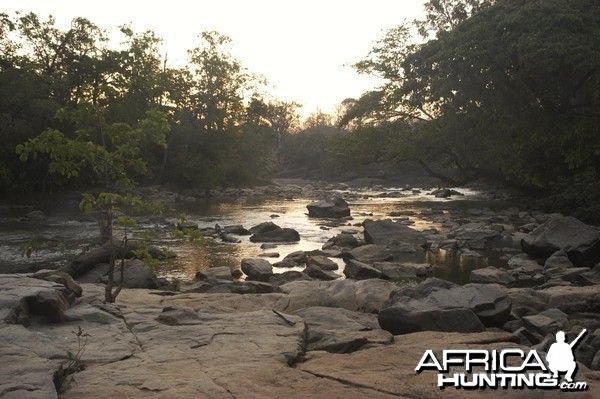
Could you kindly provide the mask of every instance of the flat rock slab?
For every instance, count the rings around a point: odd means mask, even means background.
[[[116,304],[103,304],[103,286],[83,284],[83,295],[65,311],[66,321],[52,323],[35,316],[30,326],[0,323],[1,346],[0,398],[58,398],[52,379],[56,368],[67,361],[67,352],[77,350],[77,340],[73,333],[80,326],[89,335],[82,359],[86,369],[69,376],[59,397],[66,399],[95,398],[266,398],[277,397],[378,398],[451,397],[458,398],[482,395],[479,391],[449,390],[441,392],[435,385],[435,375],[428,373],[415,374],[414,370],[425,349],[497,349],[515,346],[512,335],[504,333],[454,334],[424,332],[395,337],[377,328],[374,315],[355,311],[376,311],[395,286],[382,280],[340,281],[330,282],[297,282],[284,285],[286,292],[270,294],[209,294],[187,293],[164,296],[161,292],[144,289],[123,289]],[[589,383],[589,390],[578,397],[596,393],[600,385],[583,367],[576,376]],[[520,397],[522,391],[498,390],[493,394],[500,397]],[[308,344],[314,344],[319,350],[305,352]],[[426,294],[426,286],[415,293]],[[320,307],[306,307],[311,301]],[[545,392],[545,397],[554,397],[552,392]],[[352,308],[346,310],[330,306]]]
[[[393,336],[388,332],[383,330],[379,327],[376,315],[350,311],[345,309],[325,307],[311,307],[300,309],[293,313],[303,318],[308,327],[308,331],[306,339],[307,347],[309,351],[321,350],[333,353],[348,353],[353,352],[368,344],[389,344],[393,343]]]
[[[398,398],[450,398],[454,399],[471,398],[479,398],[487,394],[500,398],[521,398],[525,397],[564,398],[565,393],[558,390],[553,391],[545,390],[525,391],[516,389],[474,390],[447,388],[441,391],[437,386],[437,373],[427,371],[416,374],[415,369],[425,351],[431,348],[437,355],[444,349],[460,349],[464,350],[520,348],[526,352],[529,348],[507,342],[513,339],[510,334],[488,332],[465,334],[457,333],[421,332],[394,337],[395,341],[392,345],[363,350],[348,354],[327,354],[322,352],[313,354],[308,361],[299,364],[296,368],[309,374],[321,377],[325,380],[337,380],[369,391],[369,398],[383,398],[391,396]],[[577,397],[594,398],[600,386],[600,382],[594,377],[594,373],[580,367],[576,379],[588,382],[588,390],[577,394]]]

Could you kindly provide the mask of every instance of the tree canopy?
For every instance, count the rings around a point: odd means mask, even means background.
[[[189,63],[181,68],[169,68],[167,56],[161,54],[161,39],[152,31],[136,32],[128,25],[120,26],[121,46],[109,47],[108,33],[87,19],[75,18],[67,30],[59,30],[53,17],[43,19],[33,13],[12,16],[2,13],[0,17],[0,130],[3,144],[0,149],[0,192],[7,193],[23,190],[48,191],[59,188],[105,185],[107,174],[113,188],[142,184],[165,183],[202,188],[220,184],[242,184],[269,177],[277,165],[277,154],[280,137],[296,120],[295,105],[271,99],[264,91],[265,80],[248,72],[228,51],[229,38],[216,32],[204,32],[199,35],[197,46],[189,51]]]
[[[584,175],[598,176],[600,172],[600,97],[600,50],[596,44],[600,38],[600,4],[589,0],[560,1],[554,0],[438,1],[426,3],[428,15],[425,21],[405,24],[387,32],[365,60],[355,65],[359,71],[378,74],[387,80],[384,85],[356,100],[347,100],[348,108],[342,122],[376,126],[394,125],[398,133],[391,144],[388,157],[400,159],[412,158],[424,163],[444,167],[449,177],[461,181],[482,177],[492,177],[529,190],[547,190],[561,177]],[[422,42],[414,41],[409,32],[416,29],[426,36]]]

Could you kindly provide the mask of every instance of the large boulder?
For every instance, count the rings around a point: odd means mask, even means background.
[[[319,255],[314,255],[312,256],[307,256],[307,266],[316,266],[324,270],[338,270],[338,264],[332,260],[325,256]]]
[[[289,228],[283,228],[271,222],[266,222],[251,228],[252,236],[250,237],[250,241],[255,242],[295,242],[300,241],[300,235],[296,230]]]
[[[359,243],[357,238],[351,234],[345,233],[341,233],[329,239],[327,243],[323,245],[323,249],[327,249],[335,247],[342,248],[353,248],[358,247]]]
[[[458,286],[449,282],[435,278],[431,278],[416,286],[400,288],[391,294],[389,299],[383,306],[379,313],[379,320],[381,327],[395,334],[403,334],[425,330],[455,332],[475,332],[482,331],[486,327],[500,327],[509,319],[511,308],[511,302],[506,292],[494,285],[476,284],[469,284],[462,286]]]
[[[122,286],[129,288],[156,288],[158,285],[158,280],[156,275],[152,268],[148,267],[144,262],[138,259],[125,260],[123,270],[123,279]],[[83,283],[101,283],[106,284],[108,281],[109,264],[100,264],[77,279]],[[121,284],[121,261],[115,263],[113,278],[115,286]]]
[[[423,246],[426,242],[425,236],[421,233],[400,222],[395,222],[390,219],[382,220],[372,220],[368,219],[363,222],[365,243],[370,244],[385,245],[401,243],[410,244],[417,246]]]
[[[522,250],[533,257],[546,259],[559,250],[564,250],[575,266],[584,266],[591,267],[600,261],[600,231],[593,227],[584,223],[573,217],[553,217],[530,233],[521,240]]]
[[[153,269],[151,268],[142,261],[138,259],[133,259],[125,262],[124,279],[123,286],[130,288],[156,288],[158,285],[157,276]],[[115,280],[116,282],[120,275],[120,270],[115,270]]]
[[[262,259],[254,259],[246,258],[241,260],[241,268],[243,272],[247,275],[249,280],[254,280],[259,281],[268,282],[270,278],[273,274],[273,268],[271,264],[266,260]]]
[[[65,313],[77,296],[81,296],[81,289],[79,285],[56,281],[49,278],[42,279],[17,275],[0,275],[0,322],[28,326],[34,316],[40,316],[51,323],[58,323],[67,319]]]
[[[322,280],[326,281],[339,279],[341,276],[334,272],[329,270],[325,270],[320,267],[316,265],[308,265],[303,271],[303,273],[310,277],[318,280]]]
[[[350,279],[361,280],[373,278],[379,278],[383,275],[381,271],[373,267],[368,264],[355,260],[351,259],[347,259],[344,271],[345,276]]]
[[[331,200],[321,200],[313,202],[308,205],[307,204],[308,214],[309,217],[325,218],[341,218],[350,216],[350,210],[346,201],[341,198],[336,198]]]

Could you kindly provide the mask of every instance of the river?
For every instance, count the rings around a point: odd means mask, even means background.
[[[420,231],[445,231],[453,220],[464,219],[484,208],[502,208],[510,205],[492,200],[487,193],[469,189],[458,189],[464,196],[454,196],[450,199],[435,198],[422,189],[380,188],[376,189],[348,190],[336,190],[330,195],[347,197],[353,219],[341,225],[330,220],[309,218],[306,207],[312,200],[307,198],[277,199],[259,197],[223,198],[204,198],[172,204],[175,212],[166,216],[140,218],[137,232],[151,232],[153,243],[177,253],[177,257],[156,267],[157,274],[168,279],[193,279],[197,271],[216,266],[239,268],[242,258],[257,257],[266,252],[279,254],[267,259],[273,264],[292,252],[320,249],[328,239],[344,231],[362,238],[362,221],[366,219],[383,219],[392,217]],[[4,206],[0,208],[0,270],[6,272],[23,271],[58,267],[83,250],[93,245],[98,233],[98,227],[92,219],[78,212],[76,200],[58,203],[37,204],[35,208],[43,211],[48,219],[44,221],[24,221],[23,217],[33,208]],[[240,225],[249,228],[266,221],[271,221],[282,227],[289,227],[299,231],[301,242],[290,244],[278,244],[276,248],[263,250],[260,243],[251,243],[248,236],[238,236],[242,243],[227,243],[207,237],[202,244],[171,238],[168,233],[176,223],[175,213],[185,212],[189,223],[196,224],[201,228],[219,226]],[[489,265],[502,266],[506,264],[495,251],[489,251],[478,257],[465,257],[455,253],[437,251],[426,253],[420,261],[431,263],[436,276],[460,283],[467,282],[471,270]],[[29,259],[23,252],[23,246],[33,237],[38,237],[38,250],[31,252]],[[343,260],[334,259],[340,266],[339,274],[343,269]],[[276,273],[288,270],[275,268]]]

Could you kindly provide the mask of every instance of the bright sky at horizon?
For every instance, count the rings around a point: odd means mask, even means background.
[[[252,73],[263,75],[269,83],[272,95],[278,99],[298,102],[304,106],[300,111],[304,117],[318,109],[324,112],[334,112],[337,105],[347,97],[356,97],[380,84],[377,79],[357,74],[350,65],[364,58],[385,31],[402,23],[423,16],[423,0],[239,0],[187,1],[183,0],[157,1],[106,0],[100,1],[60,0],[10,0],[0,0],[1,11],[14,15],[15,10],[25,13],[33,11],[43,19],[52,14],[61,28],[66,30],[74,17],[86,17],[101,28],[110,29],[129,23],[136,32],[152,29],[163,39],[169,62],[173,66],[183,66],[187,60],[187,50],[198,45],[198,33],[213,30],[232,38],[231,53]]]

